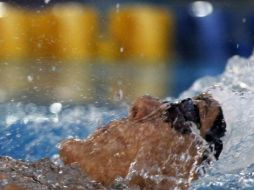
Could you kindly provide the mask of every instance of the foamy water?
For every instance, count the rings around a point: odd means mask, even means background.
[[[246,59],[236,56],[229,60],[228,64],[224,73],[220,76],[215,78],[207,77],[200,79],[194,83],[192,87],[181,95],[181,98],[195,95],[203,91],[207,91],[213,95],[213,97],[221,103],[227,125],[227,132],[224,138],[224,147],[219,160],[213,163],[205,176],[204,176],[193,185],[191,189],[254,189],[254,73],[254,55],[248,59]]]
[[[209,77],[202,78],[195,82],[191,88],[183,93],[179,98],[191,97],[201,92],[208,91],[221,103],[227,124],[227,132],[224,138],[224,147],[219,160],[214,162],[208,170],[207,173],[192,185],[191,189],[254,189],[254,55],[247,60],[236,56],[230,59],[225,72],[221,75],[215,78]],[[57,153],[57,145],[61,140],[72,137],[84,138],[92,132],[98,127],[112,120],[126,116],[128,110],[128,106],[122,105],[112,108],[89,106],[68,106],[57,102],[48,107],[31,104],[13,103],[0,104],[0,155],[7,155],[18,159],[35,160],[45,157],[49,157],[54,158]]]

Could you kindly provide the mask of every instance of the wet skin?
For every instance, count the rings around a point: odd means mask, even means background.
[[[204,166],[213,159],[218,159],[223,147],[221,137],[226,133],[226,126],[219,103],[206,93],[191,99],[186,99],[178,103],[161,102],[157,99],[149,96],[144,96],[137,99],[131,108],[129,116],[118,121],[113,121],[103,128],[99,128],[96,132],[84,140],[68,140],[63,142],[60,155],[65,164],[78,163],[83,171],[96,180],[107,186],[113,185],[115,179],[120,176],[125,179],[130,186],[138,186],[142,189],[167,189],[175,187],[182,189],[187,189],[192,181],[198,177],[204,170]]]

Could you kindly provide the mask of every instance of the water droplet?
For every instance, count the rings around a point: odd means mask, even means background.
[[[30,75],[28,75],[27,78],[28,82],[32,82],[33,81],[33,77]]]
[[[120,3],[117,3],[116,6],[116,12],[119,12],[120,7]]]
[[[50,112],[56,114],[58,114],[62,109],[62,104],[57,102],[50,105]]]
[[[242,21],[244,23],[246,23],[246,18],[243,18]]]
[[[123,99],[123,90],[121,89],[119,89],[116,93],[114,97],[114,100],[117,101],[122,101]]]
[[[121,54],[122,53],[124,52],[124,48],[122,46],[120,49]]]
[[[52,70],[53,72],[56,71],[56,67],[54,66],[52,66]]]

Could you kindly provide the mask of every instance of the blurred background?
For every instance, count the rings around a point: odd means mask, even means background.
[[[74,1],[52,0],[10,0],[0,2],[0,102],[14,101],[31,102],[39,104],[49,104],[53,102],[76,103],[90,103],[97,104],[124,101],[129,102],[139,95],[150,94],[162,98],[170,96],[176,97],[185,90],[198,78],[209,75],[217,75],[223,72],[227,59],[235,54],[247,57],[252,54],[254,42],[254,3],[250,1],[187,1],[182,0],[174,1],[159,0],[141,1],[122,0],[116,1],[86,0]]]

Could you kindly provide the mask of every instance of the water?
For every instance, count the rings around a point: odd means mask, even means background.
[[[98,127],[114,119],[118,119],[127,115],[127,106],[123,104],[118,106],[116,108],[96,107],[91,105],[85,106],[62,106],[60,103],[56,102],[47,107],[43,106],[37,106],[34,104],[29,104],[25,105],[21,103],[7,103],[0,105],[0,155],[7,155],[17,159],[22,159],[32,161],[40,159],[44,157],[54,157],[58,152],[58,145],[63,139],[72,138],[85,138]]]
[[[227,122],[227,132],[224,138],[224,148],[219,160],[213,163],[205,176],[204,176],[192,185],[191,189],[205,189],[209,190],[226,189],[254,189],[254,111],[254,54],[248,59],[247,59],[236,56],[230,59],[228,63],[225,71],[222,75],[215,78],[207,77],[200,79],[194,83],[192,87],[181,95],[180,98],[189,97],[204,91],[210,92],[222,105],[226,122]]]
[[[217,77],[207,77],[197,80],[190,89],[181,94],[179,98],[191,97],[201,92],[207,91],[213,95],[222,105],[227,125],[227,132],[224,138],[224,148],[219,160],[212,163],[206,174],[191,185],[190,189],[208,190],[227,189],[254,189],[254,74],[254,55],[248,59],[241,58],[236,56],[230,59],[224,73]],[[98,127],[114,119],[117,119],[127,115],[128,106],[122,104],[114,108],[89,106],[73,106],[63,105],[57,102],[48,107],[29,104],[13,103],[5,103],[0,105],[0,155],[6,155],[11,156],[17,159],[33,160],[37,160],[44,157],[49,157],[54,158],[58,151],[57,146],[61,140],[72,137],[83,138],[87,136]]]

